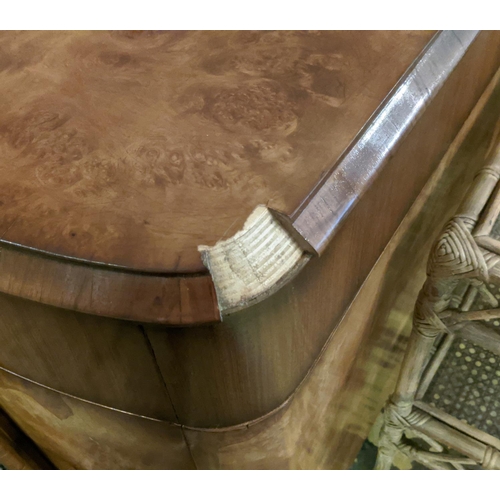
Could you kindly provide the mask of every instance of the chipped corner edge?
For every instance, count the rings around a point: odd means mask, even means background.
[[[296,276],[315,254],[309,244],[295,231],[284,215],[264,205],[258,205],[246,220],[243,228],[231,237],[218,241],[214,246],[198,245],[198,251],[213,280],[220,313],[222,317],[249,307],[262,301],[279,290]]]

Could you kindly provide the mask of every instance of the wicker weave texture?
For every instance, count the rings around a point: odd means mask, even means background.
[[[435,407],[470,425],[500,439],[500,357],[471,342],[457,337],[452,345],[427,390],[423,400]]]

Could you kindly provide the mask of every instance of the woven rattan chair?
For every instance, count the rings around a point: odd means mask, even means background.
[[[433,248],[428,263],[427,278],[416,304],[411,335],[396,388],[384,411],[384,423],[381,431],[376,469],[390,469],[396,452],[400,452],[431,469],[456,469],[471,468],[500,469],[500,278],[500,153],[479,172],[457,214],[447,225]]]

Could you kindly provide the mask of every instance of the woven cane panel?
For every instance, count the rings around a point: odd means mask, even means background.
[[[426,392],[423,400],[435,407],[474,427],[500,439],[500,358],[477,345],[462,339],[456,339],[452,345]]]

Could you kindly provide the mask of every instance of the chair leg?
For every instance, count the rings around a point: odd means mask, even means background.
[[[389,401],[384,410],[384,422],[381,429],[378,447],[378,453],[374,470],[390,470],[392,465],[400,443],[402,439],[406,425],[404,418],[400,414],[399,408],[393,402]]]
[[[394,443],[390,442],[387,434],[383,433],[380,440],[379,445],[378,452],[375,465],[374,470],[390,470],[392,466],[397,449]]]
[[[379,451],[378,453],[374,470],[390,470],[392,466],[394,460],[395,452],[392,451],[392,448],[386,447],[388,448],[383,448],[379,447]]]
[[[399,377],[396,389],[384,411],[384,423],[381,430],[379,445],[379,452],[375,468],[377,470],[389,470],[405,430],[409,426],[406,418],[410,415],[415,396],[424,367],[431,353],[436,339],[445,329],[435,313],[428,305],[427,295],[429,289],[424,287],[415,310],[413,327]]]
[[[487,281],[488,269],[482,252],[471,235],[469,226],[459,216],[450,221],[435,244],[428,261],[427,272],[428,277],[418,297],[413,318],[413,326],[395,391],[384,411],[384,423],[381,431],[379,453],[375,469],[389,469],[403,437],[405,430],[410,426],[408,421],[425,366],[430,357],[437,337],[448,331],[438,314],[448,308],[460,279],[470,279],[480,282]]]

